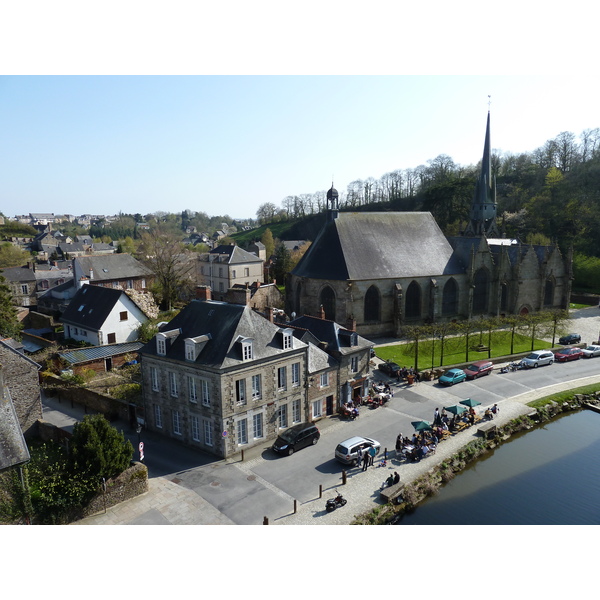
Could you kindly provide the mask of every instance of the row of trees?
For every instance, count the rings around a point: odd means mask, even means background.
[[[439,356],[437,366],[444,365],[445,354],[455,354],[457,348],[465,348],[464,362],[470,362],[474,347],[486,346],[489,359],[494,353],[494,341],[499,339],[495,334],[503,331],[508,337],[507,355],[515,354],[515,339],[517,335],[528,337],[531,341],[530,350],[534,349],[535,341],[541,337],[551,337],[553,347],[559,334],[567,323],[568,311],[554,310],[531,314],[473,319],[469,321],[438,323],[405,327],[402,332],[402,336],[409,344],[409,352],[413,354],[415,369],[433,367],[435,353]]]

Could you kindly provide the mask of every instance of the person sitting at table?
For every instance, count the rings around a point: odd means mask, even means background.
[[[493,418],[492,412],[491,412],[489,408],[486,408],[485,412],[484,413],[484,418],[490,420]]]
[[[411,445],[416,446],[418,443],[418,438],[416,434],[417,433],[413,433],[413,435],[411,441]]]
[[[435,432],[432,434],[431,443],[437,446],[438,442],[439,444],[439,439]]]
[[[473,425],[475,421],[475,417],[474,413],[469,413],[468,417],[468,421],[469,425]]]
[[[423,444],[422,448],[421,446],[422,456],[424,458],[426,456],[429,451],[430,450],[428,445],[427,444]]]

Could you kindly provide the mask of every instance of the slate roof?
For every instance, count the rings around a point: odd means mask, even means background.
[[[304,256],[293,271],[294,276],[333,280],[365,280],[431,276],[461,273],[461,265],[454,259],[452,248],[431,214],[426,212],[341,212],[336,218],[327,222]]]
[[[175,317],[159,329],[164,332],[181,329],[181,332],[167,350],[166,358],[185,362],[185,339],[206,335],[210,336],[194,363],[210,368],[221,369],[239,366],[242,358],[241,347],[238,342],[242,338],[251,338],[253,342],[253,361],[275,357],[290,352],[284,349],[279,334],[280,327],[272,323],[245,305],[230,304],[223,302],[193,300]],[[157,356],[155,337],[140,350],[141,354]],[[294,340],[294,349],[307,346],[303,341]]]
[[[61,352],[57,353],[71,365],[88,362],[99,359],[129,353],[136,353],[145,345],[141,342],[129,342],[127,343],[113,344],[101,346],[89,347]]]
[[[8,281],[17,282],[31,282],[36,280],[33,270],[26,267],[11,267],[0,270],[0,274],[5,277]]]
[[[121,254],[116,254],[92,256],[83,256],[72,259],[80,265],[81,269],[86,276],[92,268],[93,271],[93,281],[110,281],[118,279],[123,279],[149,276],[153,274],[147,267],[130,255],[125,253]]]
[[[83,285],[77,292],[72,299],[60,320],[66,323],[97,331],[99,331],[118,301],[123,296],[132,301],[123,290],[99,286],[87,285]]]
[[[220,259],[219,262],[223,262],[227,264],[231,264],[255,262],[262,262],[262,259],[258,258],[255,254],[246,251],[237,246],[227,245],[221,245],[211,250],[209,254],[213,255],[217,254],[222,256],[226,255],[229,257],[225,260]]]
[[[9,391],[0,379],[0,471],[27,462],[30,458],[29,452],[15,411]]]
[[[342,354],[346,354],[354,352],[358,350],[372,347],[373,343],[367,339],[341,326],[333,321],[307,315],[303,315],[282,326],[286,326],[294,330],[294,335],[302,338],[301,331],[307,331],[319,342],[327,342],[327,352],[334,352]],[[352,336],[355,336],[357,344],[354,346],[351,345]]]

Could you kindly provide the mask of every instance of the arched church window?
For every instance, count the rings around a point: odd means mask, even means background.
[[[472,308],[474,313],[484,313],[488,311],[488,298],[489,278],[487,270],[485,268],[481,268],[476,272],[474,279],[473,302],[473,306]]]
[[[443,289],[442,304],[442,315],[446,316],[451,315],[456,315],[458,312],[458,286],[454,278],[450,278],[445,284]]]
[[[554,295],[554,284],[552,280],[548,279],[545,284],[544,302],[544,306],[549,307],[553,305]]]
[[[408,287],[406,294],[405,314],[407,318],[421,317],[421,289],[419,285],[415,280]]]
[[[508,303],[508,286],[506,283],[502,283],[501,286],[500,309],[503,313],[507,311]]]
[[[335,321],[335,294],[332,288],[327,286],[322,289],[320,296],[320,305],[322,305],[325,312],[325,318],[332,321]]]
[[[365,295],[364,306],[364,322],[378,322],[381,320],[380,311],[380,293],[375,285],[370,286]]]

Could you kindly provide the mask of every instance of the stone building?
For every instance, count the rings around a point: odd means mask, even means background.
[[[3,378],[4,384],[10,394],[15,411],[21,428],[26,437],[29,434],[38,419],[42,419],[42,408],[38,373],[41,366],[17,350],[6,340],[0,340],[0,366],[3,372]]]
[[[473,200],[469,220],[462,237],[446,238],[429,212],[339,212],[337,191],[333,187],[327,192],[328,220],[314,242],[289,276],[286,285],[288,313],[318,315],[324,310],[326,319],[342,323],[355,322],[357,332],[365,336],[401,335],[404,326],[426,322],[471,319],[481,315],[520,314],[554,308],[566,309],[569,303],[572,275],[572,256],[562,256],[558,246],[523,245],[517,241],[499,238],[496,222],[496,192],[491,167],[490,122],[488,115],[482,165]]]
[[[145,423],[147,428],[221,457],[227,457],[242,450],[275,438],[279,432],[293,424],[311,420],[306,391],[307,363],[307,344],[295,337],[289,328],[272,323],[245,305],[239,305],[210,300],[193,300],[147,344],[140,350]]]

